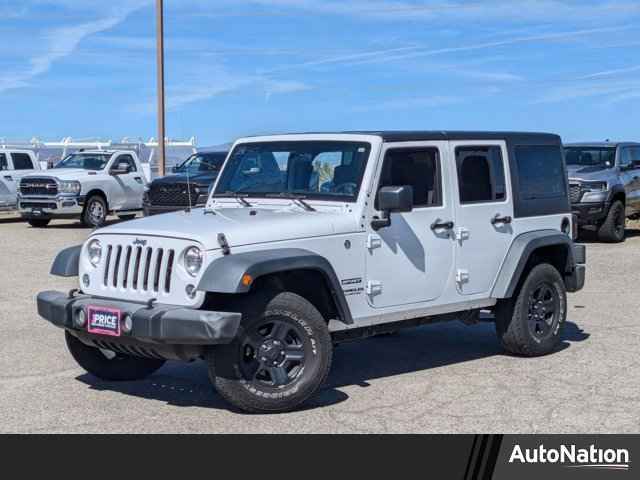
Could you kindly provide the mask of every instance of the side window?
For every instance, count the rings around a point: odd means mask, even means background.
[[[456,161],[460,194],[460,203],[465,204],[502,201],[506,199],[506,189],[504,165],[500,146],[467,146],[456,148]]]
[[[129,173],[136,172],[137,170],[135,162],[131,155],[123,155],[119,156],[115,163],[114,167],[116,167],[120,164],[125,162],[129,165],[128,169]]]
[[[640,168],[640,147],[633,147],[631,150],[631,158],[634,168]]]
[[[9,169],[6,155],[4,153],[0,153],[0,171],[5,171]]]
[[[24,153],[11,153],[12,158],[15,171],[16,170],[33,170],[34,166],[30,156]]]
[[[632,152],[630,147],[622,147],[620,151],[620,162],[619,166],[625,168],[623,167],[627,167],[631,166],[632,162]]]
[[[410,148],[390,149],[386,153],[382,169],[379,187],[409,185],[413,187],[415,208],[441,206],[442,204],[440,162],[437,148]]]
[[[561,146],[543,145],[537,146],[515,146],[515,157],[518,169],[519,195],[521,200],[532,200],[562,197],[566,196],[565,173],[562,156]]]

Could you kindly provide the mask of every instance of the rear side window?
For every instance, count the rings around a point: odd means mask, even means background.
[[[562,152],[560,146],[544,145],[537,146],[515,146],[515,158],[518,170],[520,196],[521,200],[535,200],[539,199],[563,197],[567,195],[566,188],[565,173],[562,156]]]
[[[405,148],[403,149],[391,149],[386,152],[381,175],[380,187],[389,186],[400,186],[409,185],[413,187],[414,201],[414,208],[442,206],[441,180],[438,150],[434,148]]]
[[[461,204],[485,203],[502,201],[506,200],[506,188],[504,164],[500,146],[468,146],[456,148],[456,161]]]
[[[15,171],[16,170],[33,170],[34,166],[30,156],[24,153],[11,153],[12,158]]]
[[[5,154],[0,153],[0,171],[8,170],[8,165],[7,158]]]

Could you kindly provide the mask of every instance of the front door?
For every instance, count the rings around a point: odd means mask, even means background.
[[[451,193],[447,187],[450,170],[446,162],[447,142],[421,142],[388,146],[383,152],[383,161],[379,175],[378,187],[410,185],[414,191],[414,203],[412,212],[391,214],[391,225],[375,231],[371,228],[368,233],[366,272],[366,291],[370,305],[379,308],[433,301],[442,295],[453,268],[454,243],[450,237],[449,222],[453,221]],[[382,211],[375,214],[382,217]]]
[[[455,202],[456,218],[455,236],[456,254],[456,282],[459,293],[463,295],[489,294],[513,237],[512,219],[513,215],[509,173],[507,166],[507,148],[503,141],[450,142],[450,147],[457,179],[457,189]]]
[[[11,171],[10,172],[9,160],[6,153],[0,153],[0,208],[5,207],[16,203],[16,184]]]
[[[118,209],[125,210],[142,209],[142,204],[145,184],[144,179],[144,173],[138,170],[136,163],[131,155],[123,154],[114,160],[113,168],[117,168],[123,164],[127,164],[127,173],[119,175],[115,177],[118,187],[121,191],[123,196],[123,205]]]

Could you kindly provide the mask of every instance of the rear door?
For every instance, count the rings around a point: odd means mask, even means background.
[[[459,293],[463,295],[488,294],[491,289],[513,237],[513,229],[511,224],[513,216],[506,145],[504,141],[456,141],[450,143],[451,150],[457,181],[457,190],[455,196],[455,208],[456,282]]]
[[[375,192],[384,186],[394,186],[411,185],[414,190],[414,203],[412,212],[391,214],[391,225],[376,231],[369,227],[367,245],[366,278],[366,288],[369,304],[375,308],[380,308],[434,301],[442,295],[454,265],[454,246],[447,223],[452,222],[453,214],[449,177],[449,169],[447,163],[447,142],[420,142],[388,145],[383,151],[383,162]],[[377,211],[376,215],[381,216],[382,212]]]
[[[629,190],[627,194],[627,198],[632,210],[632,214],[640,213],[640,146],[635,146],[631,148],[631,169],[629,170],[630,184]]]

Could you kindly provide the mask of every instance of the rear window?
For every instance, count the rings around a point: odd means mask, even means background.
[[[520,195],[521,200],[532,200],[567,196],[565,174],[562,156],[562,152],[559,146],[543,145],[539,146],[515,146],[515,158],[517,163]]]
[[[0,171],[7,170],[8,170],[8,164],[6,155],[2,153],[0,153]]]
[[[34,166],[30,156],[24,153],[12,153],[11,155],[13,162],[15,170],[33,170]]]

